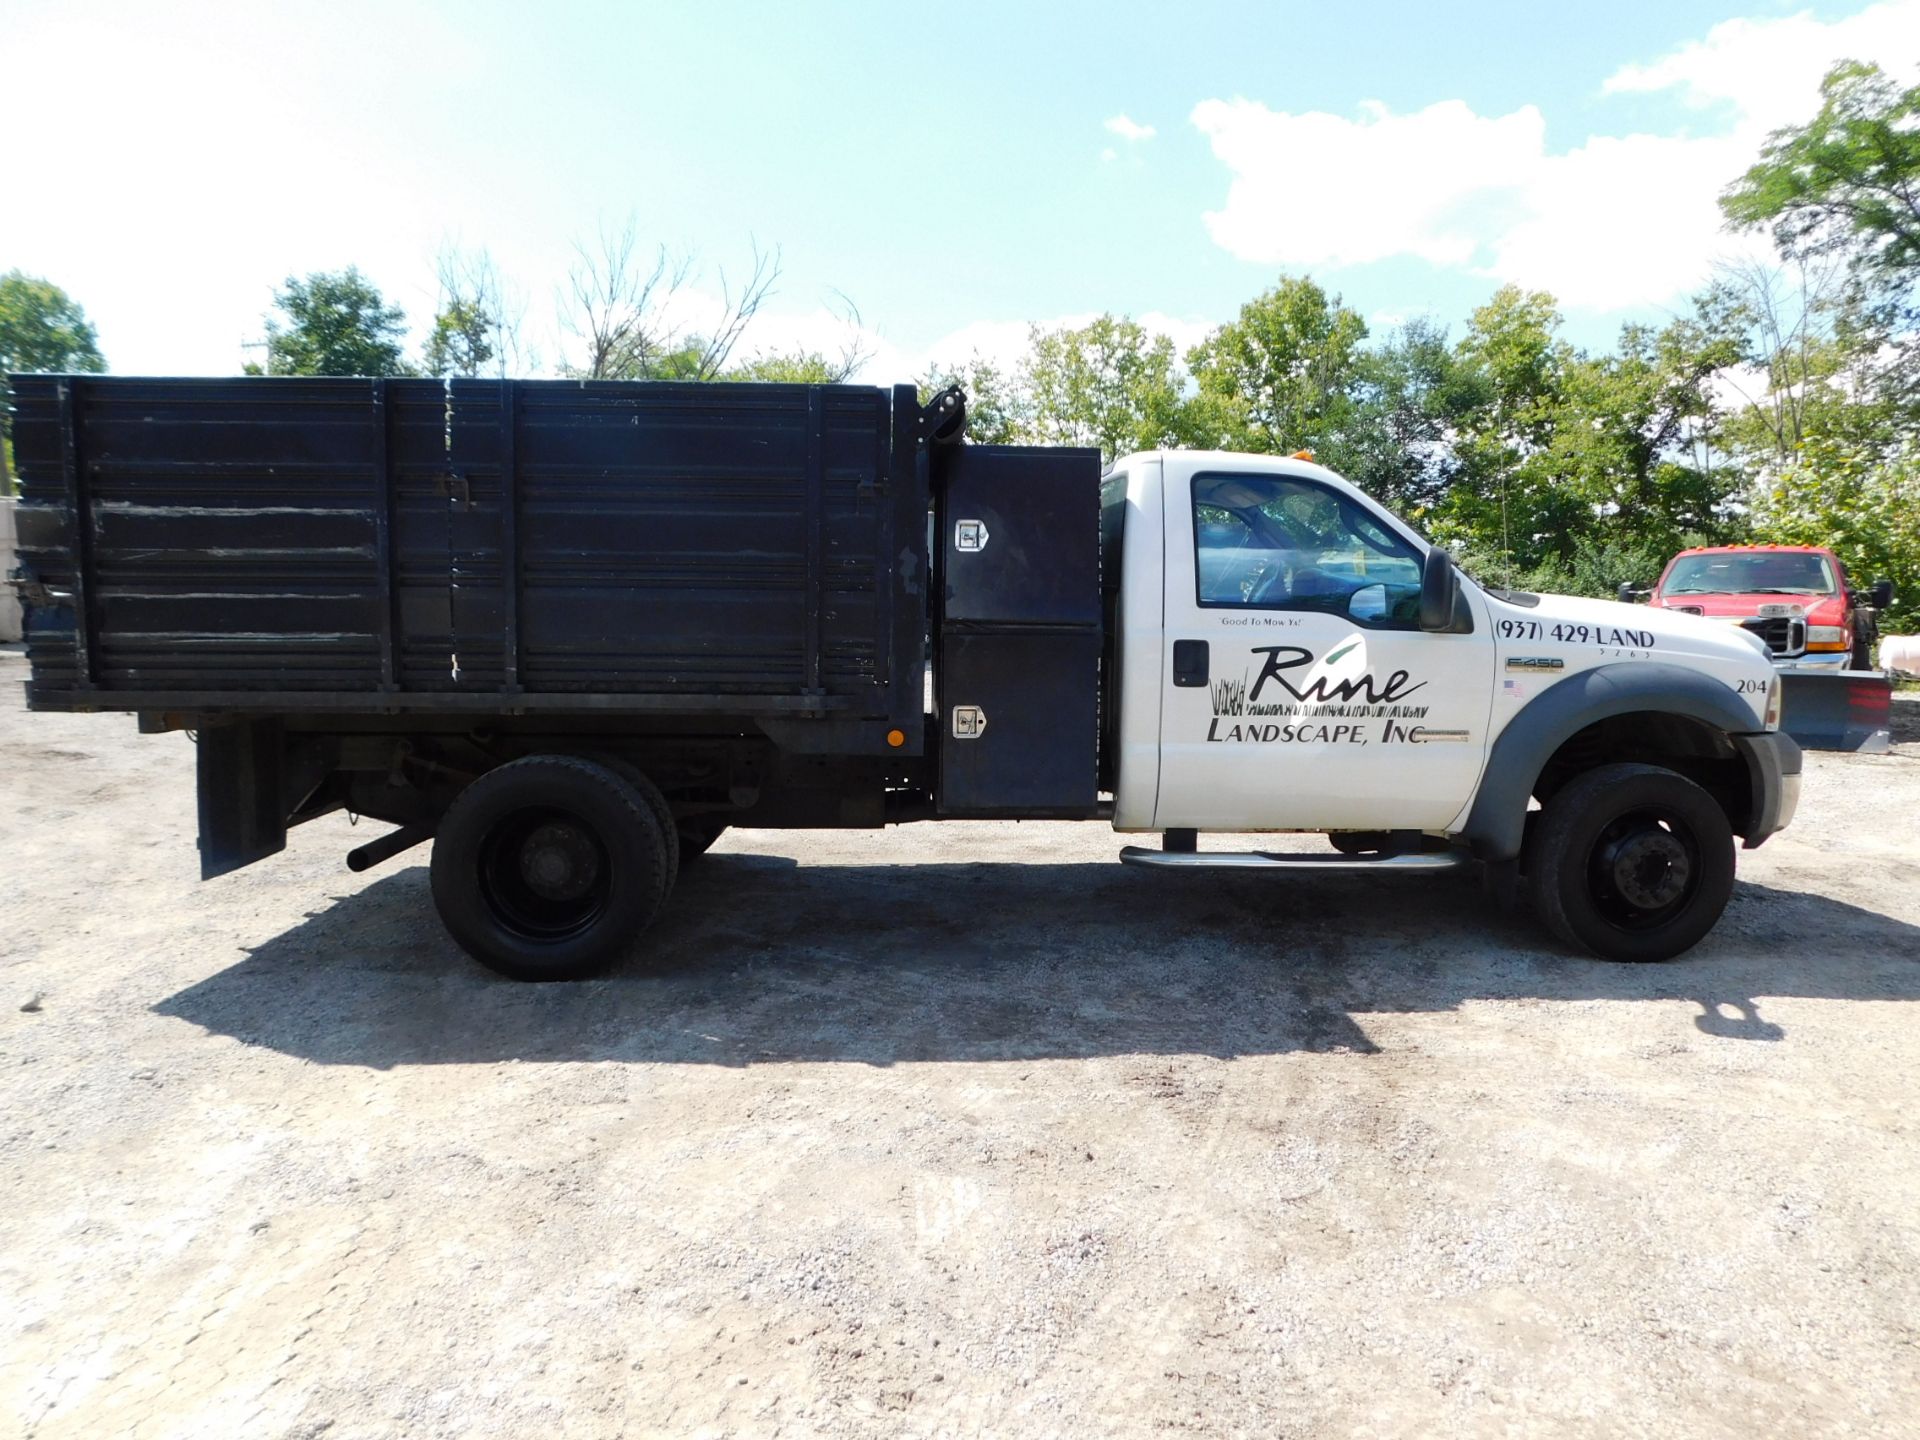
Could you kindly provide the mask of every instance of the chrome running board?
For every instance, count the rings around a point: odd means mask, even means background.
[[[1169,851],[1127,845],[1120,853],[1121,863],[1143,866],[1177,868],[1197,867],[1353,871],[1391,870],[1404,871],[1443,871],[1464,868],[1472,862],[1465,853],[1456,851],[1383,854],[1370,857],[1313,853]]]

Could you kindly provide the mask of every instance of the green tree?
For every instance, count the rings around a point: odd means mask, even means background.
[[[1475,312],[1455,354],[1468,395],[1451,446],[1458,469],[1434,520],[1435,534],[1474,553],[1500,556],[1500,574],[1529,569],[1572,548],[1583,518],[1578,498],[1557,483],[1556,465],[1547,454],[1564,409],[1568,371],[1580,357],[1559,334],[1560,316],[1552,296],[1507,285]]]
[[[46,280],[14,270],[0,277],[0,373],[102,373],[107,366],[98,348],[95,330],[82,309],[63,289]]]
[[[962,365],[952,366],[934,365],[918,382],[918,400],[924,406],[949,386],[958,385],[967,396],[967,438],[974,444],[1015,444],[1032,441],[1030,399],[1014,378],[977,353]]]
[[[1791,256],[1842,249],[1858,269],[1904,290],[1920,270],[1920,84],[1902,90],[1875,65],[1846,60],[1833,68],[1822,81],[1822,107],[1807,124],[1783,128],[1769,137],[1757,162],[1722,195],[1722,209],[1734,228],[1769,228],[1781,253]]]
[[[1134,450],[1155,448],[1169,442],[1175,434],[1182,395],[1173,344],[1167,337],[1152,335],[1135,320],[1107,314],[1082,327],[1031,332],[1029,351],[1018,377],[1030,407],[1028,430],[1036,444],[1098,446],[1105,462]]]
[[[816,352],[795,351],[757,355],[736,365],[719,378],[725,380],[816,385],[839,383],[846,378],[826,356]]]
[[[1692,317],[1677,319],[1658,330],[1635,324],[1626,325],[1614,354],[1577,360],[1567,371],[1563,405],[1547,455],[1557,482],[1570,488],[1586,509],[1577,543],[1591,549],[1608,537],[1630,534],[1643,545],[1671,553],[1688,537],[1720,532],[1729,525],[1728,505],[1745,478],[1717,452],[1718,417],[1713,388],[1718,376],[1744,358],[1744,348],[1729,317],[1703,301]]]
[[[1801,266],[1825,264],[1846,283],[1826,285],[1811,310],[1816,321],[1804,353],[1774,352],[1774,370],[1783,357],[1807,372],[1795,381],[1770,385],[1765,404],[1793,422],[1799,436],[1776,445],[1774,473],[1795,454],[1799,440],[1824,435],[1855,447],[1870,440],[1891,463],[1920,417],[1920,159],[1920,84],[1902,89],[1875,65],[1845,60],[1823,79],[1821,107],[1808,122],[1774,132],[1754,165],[1722,195],[1722,207],[1733,229],[1769,230],[1782,257]],[[1749,414],[1749,425],[1768,417]]]
[[[1364,319],[1309,279],[1290,277],[1242,306],[1238,315],[1189,352],[1187,359],[1198,392],[1185,418],[1186,437],[1191,443],[1264,453],[1289,453],[1303,448],[1315,451],[1320,461],[1340,470],[1348,462],[1355,400],[1367,330]]]
[[[1882,618],[1882,630],[1893,634],[1920,626],[1920,455],[1910,447],[1895,455],[1816,435],[1805,443],[1793,462],[1764,477],[1753,492],[1753,519],[1756,536],[1775,543],[1828,546],[1839,555],[1853,583],[1863,589],[1881,578],[1894,582],[1896,603]]]
[[[0,494],[13,491],[9,399],[5,377],[12,373],[41,372],[64,373],[101,373],[106,367],[93,327],[80,306],[59,286],[16,270],[0,275]]]
[[[1829,258],[1790,259],[1783,267],[1760,262],[1723,267],[1701,302],[1726,314],[1740,335],[1743,352],[1741,372],[1727,375],[1721,434],[1726,447],[1755,469],[1790,463],[1809,434],[1831,427],[1837,406],[1846,407],[1871,388],[1858,373],[1859,350],[1838,322],[1847,288],[1840,267]]]
[[[377,289],[356,269],[352,267],[340,272],[316,272],[303,279],[289,277],[274,301],[285,320],[267,319],[267,374],[278,376],[398,376],[412,373],[403,358],[404,312],[387,305]]]
[[[1716,380],[1747,355],[1737,319],[1725,306],[1703,299],[1691,314],[1660,328],[1626,325],[1614,353],[1587,356],[1559,337],[1559,314],[1551,296],[1506,287],[1477,312],[1455,356],[1464,373],[1455,379],[1452,448],[1458,471],[1439,508],[1438,531],[1483,558],[1494,557],[1497,575],[1603,593],[1621,580],[1638,580],[1653,556],[1665,557],[1689,539],[1725,533],[1735,525],[1730,507],[1745,478],[1717,449]],[[1597,574],[1603,556],[1623,573]]]
[[[1415,320],[1389,335],[1381,345],[1361,352],[1352,387],[1352,406],[1340,447],[1345,477],[1419,525],[1442,502],[1461,468],[1450,443],[1483,392],[1472,372],[1455,355],[1444,328],[1426,320]]]
[[[432,377],[475,377],[496,357],[493,342],[497,322],[479,302],[456,298],[445,303],[437,315],[423,352],[421,372]]]

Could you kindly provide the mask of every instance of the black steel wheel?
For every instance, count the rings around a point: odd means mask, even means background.
[[[484,774],[457,797],[436,832],[431,871],[434,900],[449,933],[477,960],[500,973],[521,980],[571,980],[595,973],[617,961],[661,908],[667,890],[669,843],[648,802],[626,778],[601,765],[569,756],[537,756],[513,762]]]
[[[1539,916],[1560,939],[1610,960],[1663,961],[1693,946],[1712,928],[1730,899],[1734,875],[1733,835],[1726,814],[1708,792],[1674,771],[1650,765],[1621,764],[1601,767],[1572,780],[1555,793],[1542,812],[1530,838],[1526,869],[1532,899]]]

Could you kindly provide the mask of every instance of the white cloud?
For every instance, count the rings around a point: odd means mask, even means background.
[[[1158,133],[1153,125],[1137,123],[1123,112],[1107,119],[1104,123],[1104,129],[1129,143],[1137,143],[1152,139]]]
[[[1501,116],[1483,116],[1456,99],[1404,115],[1367,101],[1354,118],[1318,112],[1291,114],[1246,99],[1204,101],[1190,115],[1232,177],[1224,205],[1203,217],[1213,240],[1240,259],[1287,266],[1351,265],[1404,255],[1550,291],[1571,307],[1607,310],[1671,300],[1701,282],[1717,258],[1749,252],[1759,242],[1723,231],[1716,196],[1752,160],[1768,130],[1813,113],[1820,77],[1840,57],[1898,60],[1903,75],[1920,49],[1920,0],[1893,0],[1841,21],[1823,22],[1803,13],[1777,19],[1728,21],[1665,57],[1619,70],[1604,83],[1604,92],[1668,94],[1714,118],[1709,134],[1594,136],[1568,151],[1547,149],[1545,116],[1532,104]]]
[[[1603,94],[1677,92],[1686,103],[1699,108],[1729,106],[1738,129],[1760,133],[1805,119],[1812,112],[1821,78],[1835,61],[1844,57],[1877,62],[1893,70],[1907,70],[1920,46],[1920,7],[1908,0],[1892,0],[1837,21],[1820,21],[1807,11],[1774,19],[1733,19],[1714,26],[1703,40],[1691,42],[1648,64],[1629,64],[1606,79]]]
[[[1217,326],[1216,322],[1177,317],[1156,311],[1149,311],[1135,318],[1149,333],[1168,336],[1173,342],[1176,354],[1180,357],[1183,365],[1186,352],[1206,338]]]
[[[1691,139],[1640,134],[1621,138],[1599,137],[1564,155],[1542,157],[1522,195],[1520,213],[1487,239],[1492,255],[1479,272],[1530,288],[1549,290],[1569,306],[1606,311],[1675,299],[1700,284],[1716,262],[1764,251],[1762,239],[1726,233],[1716,199],[1722,187],[1752,159],[1754,147],[1734,138]]]
[[[1411,253],[1437,264],[1465,264],[1481,245],[1480,218],[1465,202],[1494,198],[1536,165],[1544,143],[1544,118],[1531,106],[1499,118],[1481,117],[1460,101],[1445,101],[1400,117],[1376,102],[1367,105],[1365,119],[1353,120],[1321,112],[1291,115],[1250,100],[1209,101],[1197,106],[1190,117],[1234,175],[1224,208],[1204,217],[1214,240],[1239,258],[1292,265],[1361,263]]]
[[[1044,331],[1085,326],[1098,317],[1093,312],[1055,316],[1037,321],[977,321],[940,338],[914,359],[910,369],[899,373],[918,375],[935,366],[956,366],[977,357],[987,361],[1003,372],[1012,373],[1028,351],[1031,329],[1035,326]],[[1215,329],[1215,321],[1172,316],[1157,310],[1131,317],[1152,335],[1164,335],[1173,341],[1176,355],[1183,363],[1186,352]]]

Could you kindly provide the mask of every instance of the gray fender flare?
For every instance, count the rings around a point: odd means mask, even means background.
[[[1646,711],[1680,715],[1701,721],[1731,736],[1761,729],[1751,709],[1726,682],[1673,664],[1636,662],[1596,667],[1567,677],[1527,703],[1508,723],[1492,747],[1463,832],[1484,860],[1512,860],[1520,855],[1528,801],[1545,763],[1566,740],[1595,722],[1618,715]]]

